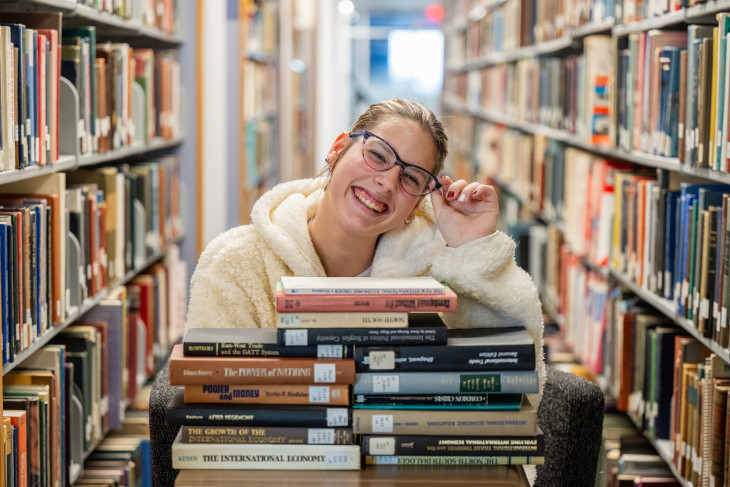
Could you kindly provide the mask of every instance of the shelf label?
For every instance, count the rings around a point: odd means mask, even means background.
[[[349,453],[341,452],[325,452],[325,466],[343,466],[350,465],[351,461],[351,456]]]
[[[326,412],[327,422],[327,427],[343,427],[348,426],[348,412],[347,408],[328,408]]]
[[[373,433],[393,433],[393,415],[372,415],[372,427]]]
[[[371,370],[393,370],[395,367],[395,351],[373,351],[368,354],[369,360],[369,365]]]
[[[327,428],[309,428],[308,431],[308,444],[334,444],[334,430]]]
[[[336,345],[317,345],[317,358],[343,358],[344,354],[343,345]]]
[[[314,383],[334,383],[336,379],[336,369],[335,364],[324,364],[314,363]]]
[[[307,329],[302,330],[285,330],[285,346],[307,346]]]
[[[374,393],[399,393],[399,376],[389,375],[375,375],[372,379],[373,384],[372,388]]]
[[[395,455],[395,437],[374,437],[369,439],[368,443],[369,455]]]
[[[309,403],[330,403],[330,390],[329,386],[309,386]]]

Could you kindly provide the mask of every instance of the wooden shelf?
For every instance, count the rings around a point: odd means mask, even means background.
[[[168,33],[154,27],[145,25],[139,19],[124,19],[104,11],[99,11],[90,6],[78,4],[75,0],[0,0],[0,11],[16,11],[23,12],[46,11],[60,11],[64,17],[64,25],[92,25],[99,28],[99,37],[103,39],[108,36],[131,37],[173,45],[180,45],[183,41],[182,36]]]

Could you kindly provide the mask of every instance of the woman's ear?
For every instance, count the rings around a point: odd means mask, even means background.
[[[326,161],[329,164],[330,168],[334,168],[334,166],[341,152],[344,148],[348,138],[348,132],[341,132],[335,140],[327,154]]]

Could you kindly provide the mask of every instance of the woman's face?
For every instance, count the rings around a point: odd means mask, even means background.
[[[329,205],[327,213],[334,220],[327,223],[340,226],[351,235],[374,238],[400,225],[411,216],[420,199],[409,194],[400,187],[400,169],[397,165],[388,170],[381,172],[372,169],[364,162],[362,152],[362,137],[356,137],[345,152],[340,152],[335,160],[333,169],[323,203]],[[429,171],[433,171],[435,164],[434,158],[435,148],[431,136],[413,121],[393,117],[384,120],[369,131],[388,142],[404,162],[418,165]],[[343,146],[347,143],[349,136],[341,141]]]

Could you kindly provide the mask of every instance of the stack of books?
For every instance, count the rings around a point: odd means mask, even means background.
[[[275,296],[277,315],[276,329],[190,329],[170,357],[170,384],[186,386],[167,406],[168,423],[183,425],[173,447],[173,468],[184,469],[284,468],[289,469],[358,469],[363,464],[493,465],[498,464],[543,464],[543,437],[538,427],[536,411],[525,395],[539,392],[534,343],[524,327],[448,330],[439,313],[456,311],[456,293],[432,278],[281,278]]]
[[[543,437],[538,427],[536,411],[524,394],[539,392],[539,379],[536,371],[534,342],[524,327],[458,330],[448,330],[437,312],[456,311],[456,296],[448,287],[431,278],[378,279],[374,278],[288,278],[284,277],[277,292],[279,341],[293,345],[336,344],[354,345],[354,358],[358,373],[353,389],[353,430],[360,440],[364,464],[383,465],[428,464],[435,465],[544,464]],[[346,313],[335,318],[342,328],[327,323],[337,312]],[[397,315],[380,314],[392,311],[402,313]]]
[[[174,469],[258,469],[351,470],[360,468],[360,447],[354,441],[351,427],[350,388],[356,375],[350,348],[341,348],[341,353],[335,357],[318,355],[318,347],[281,345],[277,343],[277,329],[242,328],[238,329],[189,329],[182,343],[174,347],[169,362],[170,384],[185,386],[171,401],[166,410],[167,423],[182,425],[172,447]]]

